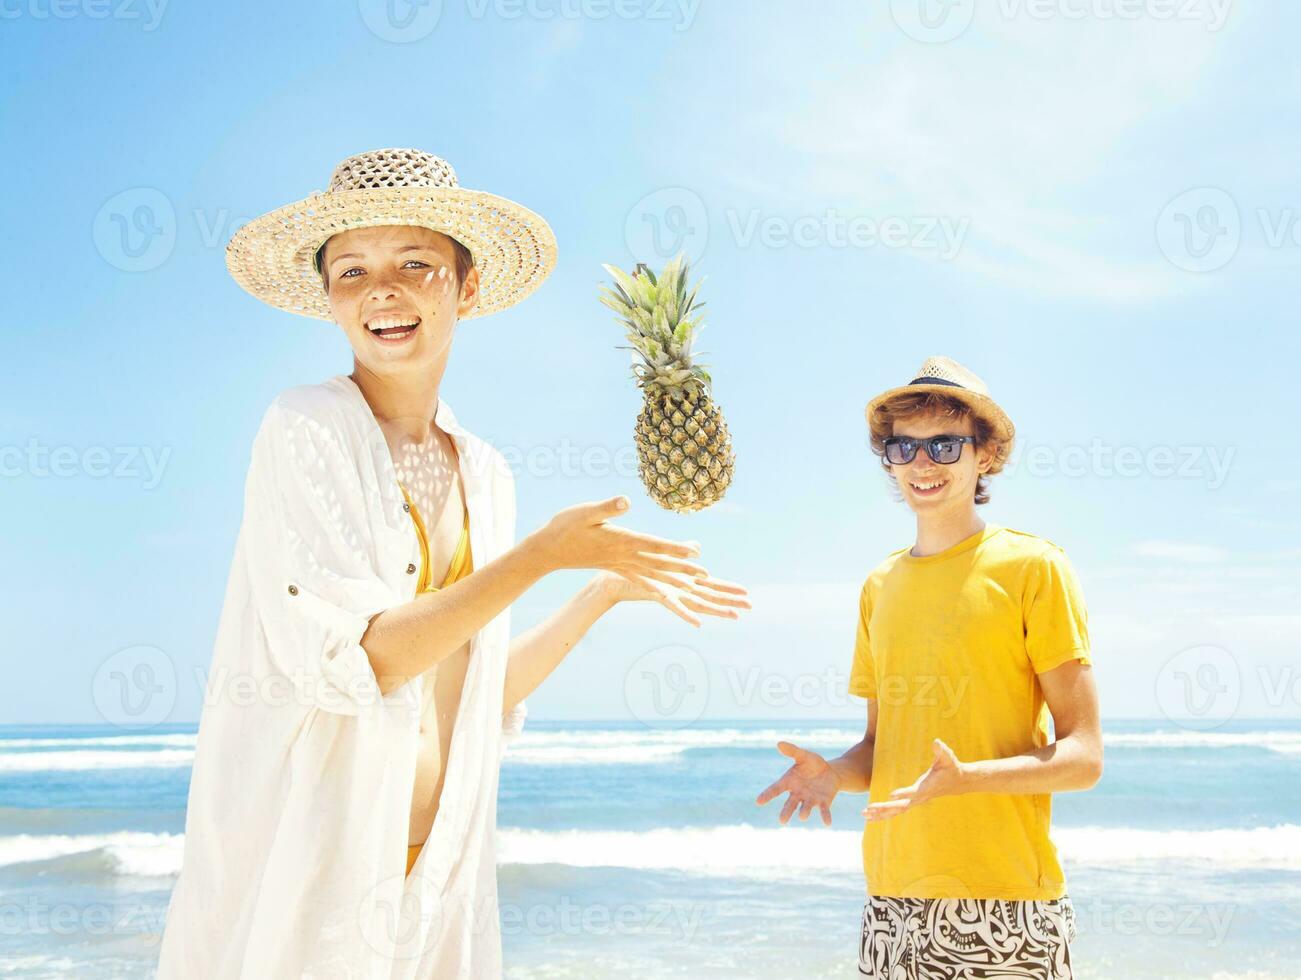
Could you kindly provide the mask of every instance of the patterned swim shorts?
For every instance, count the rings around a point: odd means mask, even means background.
[[[859,976],[880,980],[986,980],[1018,978],[1029,980],[1073,980],[1069,946],[1076,936],[1076,916],[1069,898],[1038,901],[1008,901],[992,899],[955,899],[870,896],[864,907],[859,957]]]

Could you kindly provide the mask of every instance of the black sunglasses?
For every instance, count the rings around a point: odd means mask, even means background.
[[[893,464],[907,464],[913,460],[919,448],[924,446],[931,460],[936,463],[946,465],[954,463],[960,458],[963,445],[968,443],[974,446],[977,440],[971,436],[949,435],[938,435],[924,438],[900,437],[889,437],[884,442],[886,460]]]

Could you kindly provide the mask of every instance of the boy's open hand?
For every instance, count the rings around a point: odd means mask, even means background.
[[[824,824],[830,826],[832,822],[830,807],[840,788],[839,775],[821,755],[784,741],[777,744],[778,751],[795,761],[784,775],[758,795],[756,805],[764,805],[785,791],[790,794],[779,815],[779,823],[786,825],[798,806],[801,820],[807,820],[815,806],[820,810]]]
[[[894,790],[887,801],[869,804],[863,812],[869,821],[889,818],[935,798],[960,793],[965,779],[964,767],[950,747],[939,739],[933,741],[934,760],[930,768],[911,785]]]

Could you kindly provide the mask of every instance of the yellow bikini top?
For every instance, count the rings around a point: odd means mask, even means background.
[[[446,576],[440,586],[434,586],[430,583],[429,550],[426,529],[415,503],[404,486],[399,481],[399,485],[410,508],[410,512],[417,531],[421,555],[421,566],[417,586],[417,594],[428,591],[437,591],[469,575],[473,569],[473,562],[470,548],[468,507],[466,508],[462,533],[451,560]]]

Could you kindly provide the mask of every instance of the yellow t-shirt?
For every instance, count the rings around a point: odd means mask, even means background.
[[[869,575],[860,594],[860,615],[849,692],[878,702],[870,799],[886,801],[891,791],[912,783],[933,764],[933,739],[942,738],[963,762],[1013,756],[1049,743],[1050,717],[1037,676],[1074,658],[1090,664],[1086,609],[1079,583],[1061,547],[1032,534],[991,524],[935,556],[913,557],[908,547],[894,552]],[[891,818],[868,822],[861,841],[868,893],[886,896],[1044,900],[1063,897],[1066,883],[1049,832],[1052,795],[972,793],[932,800]]]

